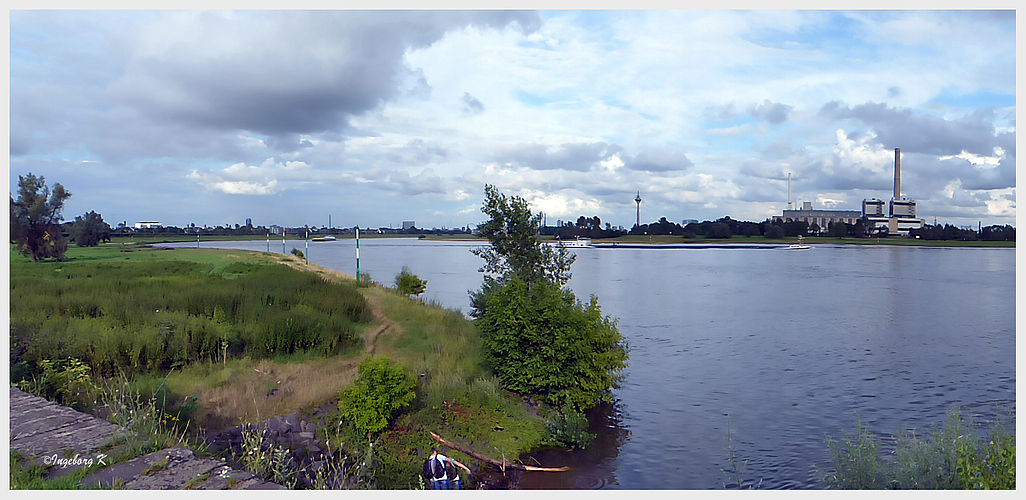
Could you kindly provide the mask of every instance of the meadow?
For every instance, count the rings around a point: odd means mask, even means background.
[[[365,488],[417,488],[423,452],[434,444],[429,431],[466,443],[485,455],[511,459],[547,445],[546,419],[501,388],[481,359],[479,332],[463,315],[401,294],[391,288],[365,280],[359,287],[353,278],[281,254],[185,248],[173,249],[115,243],[89,248],[69,247],[66,262],[33,262],[11,251],[11,381],[35,394],[101,415],[109,387],[119,387],[157,405],[152,411],[178,422],[179,442],[186,444],[206,431],[298,412],[308,416],[326,405],[336,405],[340,391],[357,379],[359,361],[372,354],[397,360],[417,383],[417,399],[384,433],[369,437],[340,422],[337,406],[324,421],[318,435],[335,451],[374,462],[360,481]],[[471,465],[474,459],[454,450],[452,456]]]

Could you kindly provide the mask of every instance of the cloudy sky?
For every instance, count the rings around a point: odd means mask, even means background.
[[[917,200],[920,218],[949,224],[1015,224],[1015,11],[375,11],[46,11],[10,11],[10,183],[30,171],[73,192],[64,212],[67,219],[94,209],[110,224],[154,220],[176,226],[236,224],[325,225],[379,227],[414,219],[419,227],[456,227],[479,223],[485,183],[526,199],[550,221],[596,215],[614,225],[633,225],[636,192],[642,192],[642,221],[722,218],[762,221],[787,207],[787,174],[792,172],[794,198],[824,208],[859,210],[863,199],[891,197],[894,148],[902,148],[902,194]]]

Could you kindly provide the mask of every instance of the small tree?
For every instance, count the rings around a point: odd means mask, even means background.
[[[409,406],[416,397],[414,382],[401,365],[394,364],[386,357],[372,356],[360,363],[358,377],[351,386],[342,391],[339,408],[344,419],[348,421],[359,431],[370,434],[379,432],[387,428],[394,414],[400,410]]]
[[[97,246],[99,242],[110,242],[111,227],[103,221],[102,216],[94,211],[91,211],[81,216],[76,217],[70,231],[70,239],[74,241],[78,247],[84,247]]]
[[[58,225],[62,218],[63,203],[72,195],[60,184],[55,182],[52,191],[46,186],[44,176],[37,177],[30,173],[26,176],[19,176],[17,201],[12,197],[10,202],[11,210],[10,219],[11,241],[23,255],[31,257],[34,262],[44,258],[63,259],[67,244]]]
[[[395,280],[396,290],[404,295],[411,296],[409,295],[418,296],[425,291],[427,282],[414,275],[408,266],[403,266],[401,271],[396,275]]]

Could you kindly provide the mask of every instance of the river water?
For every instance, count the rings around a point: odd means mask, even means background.
[[[535,457],[547,465],[573,465],[572,473],[533,473],[520,477],[520,488],[721,489],[734,478],[728,456],[728,430],[746,484],[757,483],[764,489],[823,488],[817,470],[831,467],[825,435],[838,439],[854,429],[856,415],[879,436],[887,437],[902,429],[943,425],[947,410],[965,406],[982,422],[1015,407],[1015,250],[1009,249],[817,245],[808,251],[773,248],[637,249],[578,249],[570,286],[581,300],[597,294],[604,314],[617,318],[620,331],[630,346],[630,364],[624,386],[616,391],[617,404],[593,420],[597,441],[585,452]],[[480,287],[482,260],[469,252],[481,243],[422,241],[411,239],[361,239],[361,271],[389,286],[403,264],[428,282],[424,299],[468,313],[468,291]],[[355,275],[355,241],[309,243],[310,262]],[[266,250],[266,242],[213,242],[202,247]],[[306,249],[303,242],[289,242],[287,247]],[[269,244],[272,251],[281,251],[281,241]]]

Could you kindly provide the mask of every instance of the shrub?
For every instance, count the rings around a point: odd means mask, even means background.
[[[591,442],[594,436],[588,432],[589,422],[585,415],[574,409],[572,405],[568,405],[550,421],[546,425],[552,443],[571,450],[576,448],[585,449]]]
[[[396,412],[409,406],[417,396],[414,391],[415,383],[402,366],[393,364],[389,358],[372,356],[360,363],[358,377],[351,386],[342,391],[339,406],[342,416],[360,431],[368,434],[380,432],[385,429]]]
[[[408,266],[403,266],[400,272],[396,275],[395,280],[396,290],[400,293],[407,296],[412,295],[417,296],[424,292],[426,287],[427,281],[421,279],[412,273]]]
[[[517,278],[502,284],[495,283],[482,297],[485,307],[475,322],[482,332],[485,357],[506,389],[524,395],[536,395],[543,401],[554,406],[567,405],[580,409],[590,409],[602,401],[611,401],[611,392],[623,379],[623,370],[627,365],[627,347],[613,320],[602,316],[596,297],[592,296],[589,305],[584,305],[569,291],[545,280],[529,285]]]

